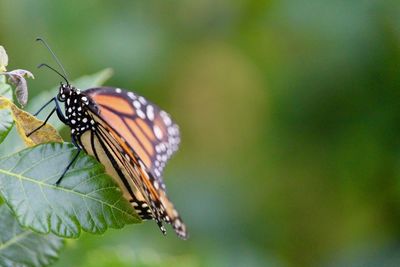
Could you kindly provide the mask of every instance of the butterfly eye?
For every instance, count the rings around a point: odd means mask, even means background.
[[[71,88],[67,85],[61,84],[59,88],[59,92],[57,96],[58,100],[63,102],[65,101],[67,96],[70,95]]]
[[[57,99],[62,102],[66,101],[65,100],[65,94],[61,92],[59,92],[58,96],[57,94]]]

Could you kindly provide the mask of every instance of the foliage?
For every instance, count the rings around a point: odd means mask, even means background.
[[[47,233],[51,232],[59,236],[77,238],[82,230],[92,233],[103,233],[108,227],[119,228],[127,224],[141,221],[134,212],[129,202],[123,198],[121,191],[109,176],[105,174],[103,166],[90,157],[82,154],[65,175],[59,187],[55,184],[65,169],[67,163],[69,163],[77,152],[72,145],[49,143],[26,149],[13,155],[3,157],[0,162],[0,191],[5,201],[14,212],[21,226],[28,228],[40,233]]]
[[[0,207],[0,266],[45,266],[55,261],[63,242],[61,238],[78,238],[82,231],[94,234],[104,233],[108,228],[120,228],[127,224],[139,223],[140,219],[129,202],[123,196],[120,190],[112,178],[107,175],[103,166],[92,157],[81,153],[66,173],[60,184],[56,186],[56,181],[60,178],[69,162],[73,159],[77,152],[73,145],[64,143],[61,137],[53,126],[48,124],[28,137],[26,136],[43,123],[28,113],[20,109],[13,103],[11,86],[6,82],[5,76],[10,76],[23,101],[27,101],[27,96],[22,91],[27,90],[27,84],[23,76],[28,72],[20,70],[16,72],[5,72],[8,61],[4,60],[4,49],[0,77],[0,142],[6,144],[15,140],[15,136],[19,135],[23,142],[30,147],[9,155],[0,155],[0,196],[4,201]],[[77,85],[88,87],[98,86],[111,76],[111,71],[107,69],[98,73],[82,77],[77,81]],[[9,134],[15,124],[18,133]],[[33,99],[33,102],[43,102],[43,97]],[[9,143],[9,147],[15,144]]]
[[[38,234],[32,231],[22,228],[18,223],[14,215],[9,208],[4,204],[0,204],[0,266],[7,267],[17,266],[24,267],[35,267],[46,266],[54,262],[58,258],[58,254],[63,244],[63,240],[52,234],[46,235]]]
[[[14,122],[12,117],[11,110],[7,109],[6,110],[0,102],[0,119],[1,117],[0,124],[0,143],[5,139],[12,127],[13,123]],[[11,86],[5,82],[6,77],[2,75],[0,75],[0,95],[3,98],[7,99],[11,99],[12,95]]]
[[[115,267],[106,258],[125,258],[126,254],[148,255],[149,250],[164,263],[165,257],[190,256],[195,263],[186,266],[272,266],[287,267],[400,266],[400,104],[400,1],[286,0],[280,1],[244,0],[202,1],[81,1],[75,0],[41,1],[22,0],[18,1],[0,1],[0,42],[6,45],[12,60],[9,66],[32,70],[39,62],[54,64],[49,53],[34,41],[36,36],[44,36],[62,62],[71,78],[109,66],[116,72],[108,84],[137,92],[169,112],[180,127],[182,135],[181,149],[168,164],[165,175],[168,193],[188,226],[192,238],[182,243],[169,234],[164,239],[150,222],[126,227],[122,230],[107,230],[103,236],[84,234],[78,240],[68,241],[55,267],[86,267],[89,263],[100,266],[103,259],[111,267]],[[58,83],[59,77],[50,71],[34,71],[36,80],[29,80],[30,94],[27,110],[34,113],[38,108],[29,106],[37,96]],[[4,143],[0,145],[0,155],[6,155],[24,148],[13,126]],[[38,101],[41,105],[56,93],[55,89]],[[125,261],[135,267],[136,258]],[[58,127],[55,117],[50,123]]]

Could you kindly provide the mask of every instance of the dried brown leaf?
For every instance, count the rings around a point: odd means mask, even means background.
[[[8,75],[9,79],[9,82],[13,84],[16,88],[15,92],[16,96],[18,102],[22,107],[26,105],[28,100],[28,89],[27,82],[25,78],[30,78],[34,79],[34,77],[32,73],[26,70],[21,69],[17,69],[12,71],[4,73],[4,74]]]

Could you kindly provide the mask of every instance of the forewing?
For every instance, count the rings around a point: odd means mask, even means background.
[[[99,88],[93,88],[85,91],[99,107],[100,116],[122,136],[126,137],[128,143],[135,151],[156,178],[161,178],[163,170],[167,161],[178,148],[180,141],[180,135],[178,126],[172,120],[169,114],[161,109],[156,105],[147,100],[143,97],[131,92],[127,92],[118,88],[103,87]],[[117,117],[121,118],[121,121],[114,119]]]

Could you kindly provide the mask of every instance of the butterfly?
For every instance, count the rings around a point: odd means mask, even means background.
[[[139,216],[144,220],[155,220],[162,232],[167,233],[163,223],[171,224],[177,235],[184,240],[188,237],[186,227],[174,206],[167,196],[166,187],[163,181],[163,170],[168,160],[178,149],[180,141],[180,133],[179,128],[168,113],[138,94],[118,88],[108,87],[91,88],[83,91],[70,85],[65,76],[46,64],[41,64],[57,72],[67,83],[60,83],[58,94],[44,105],[35,115],[50,103],[54,102],[55,106],[42,125],[43,126],[55,111],[60,120],[71,128],[71,142],[78,148],[78,152],[66,168],[63,174],[57,182],[58,185],[69,168],[76,159],[81,151],[93,156],[105,166],[106,171],[117,183],[121,189],[124,197],[129,200]],[[65,108],[63,112],[59,103],[64,102]],[[39,127],[28,135],[39,129]]]

